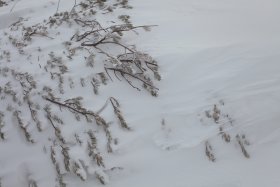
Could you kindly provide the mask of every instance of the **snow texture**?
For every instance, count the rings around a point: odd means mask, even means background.
[[[112,147],[113,153],[106,153],[106,137],[102,129],[97,127],[94,132],[100,142],[98,149],[103,155],[106,165],[105,169],[93,167],[86,168],[90,161],[85,154],[79,151],[87,148],[73,147],[69,153],[75,160],[79,169],[77,171],[85,182],[72,174],[63,177],[67,186],[103,186],[96,178],[102,179],[108,187],[144,186],[175,187],[248,187],[280,186],[280,128],[279,124],[280,100],[280,34],[280,1],[275,0],[131,0],[128,2],[134,9],[118,9],[111,13],[104,15],[100,14],[98,19],[109,25],[108,15],[112,21],[120,14],[130,15],[134,25],[159,25],[150,32],[138,31],[139,35],[128,34],[123,37],[124,41],[149,54],[158,61],[162,78],[156,85],[159,89],[159,97],[153,97],[147,92],[140,92],[121,81],[114,80],[105,86],[101,86],[99,95],[93,95],[90,87],[84,88],[77,86],[70,92],[70,88],[65,90],[65,98],[73,98],[83,93],[83,104],[94,111],[98,111],[109,97],[113,96],[120,101],[122,112],[132,131],[125,131],[119,128],[111,110],[106,108],[102,115],[112,122],[110,129],[118,143]],[[55,168],[50,158],[50,143],[48,136],[53,129],[44,121],[42,127],[47,133],[34,133],[36,144],[26,143],[24,135],[18,126],[16,115],[5,116],[10,119],[0,126],[0,132],[5,132],[8,136],[6,141],[0,140],[0,187],[34,186],[34,180],[39,187],[48,187],[57,185]],[[60,32],[59,41],[38,36],[25,50],[34,56],[21,58],[17,50],[8,43],[7,32],[10,25],[20,19],[29,19],[29,25],[43,21],[56,12],[58,0],[20,0],[18,1],[6,1],[7,5],[0,6],[0,68],[4,67],[3,63],[10,60],[8,67],[17,71],[33,72],[37,79],[45,73],[40,67],[29,64],[40,58],[40,62],[47,62],[49,51],[62,52],[62,44],[75,33],[67,33],[67,29],[53,30],[50,36]],[[69,137],[76,132],[84,142],[88,139],[86,133],[91,127],[83,127],[74,123],[75,119],[69,115],[62,117],[68,125],[63,130],[63,136]],[[80,77],[92,75],[89,68],[80,68],[84,56],[80,56],[69,62],[71,76]],[[61,0],[59,11],[71,10],[75,1]],[[8,106],[8,100],[1,101],[0,111],[5,111]],[[41,84],[53,85],[54,79],[40,80]],[[0,86],[8,89],[7,80],[1,79]],[[33,132],[36,131],[36,127],[22,126]],[[23,124],[27,124],[30,119],[22,117]],[[61,111],[57,108],[53,113],[59,115]],[[56,159],[64,163],[61,154]],[[23,37],[14,31],[15,37]],[[78,86],[80,80],[73,80]],[[62,148],[56,147],[58,154]],[[43,52],[37,51],[39,45]],[[75,138],[67,141],[75,142]]]

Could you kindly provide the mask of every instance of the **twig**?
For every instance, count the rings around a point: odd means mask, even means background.
[[[46,100],[53,103],[63,107],[65,107],[76,112],[81,114],[85,116],[88,115],[96,116],[95,115],[93,112],[81,111],[77,109],[75,109],[75,108],[63,103],[61,103],[59,102],[46,97],[45,98]]]
[[[143,80],[135,75],[131,73],[127,72],[124,71],[124,70],[116,68],[113,68],[105,67],[105,70],[110,70],[119,72],[124,78],[125,73],[126,74],[140,81],[154,89],[159,90],[158,88],[154,86],[147,82],[148,81]]]

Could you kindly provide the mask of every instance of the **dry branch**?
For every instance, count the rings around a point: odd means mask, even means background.
[[[205,153],[209,160],[213,162],[215,162],[216,159],[213,153],[213,151],[212,147],[208,141],[206,141],[205,144]]]
[[[244,157],[249,158],[250,158],[250,156],[246,149],[244,144],[245,144],[243,139],[241,138],[239,134],[236,136],[236,139],[238,143],[240,146],[242,152],[244,156]]]

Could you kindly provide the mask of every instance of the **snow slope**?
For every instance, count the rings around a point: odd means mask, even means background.
[[[152,24],[159,25],[150,32],[141,32],[136,38],[128,36],[126,40],[154,57],[159,62],[162,79],[157,85],[160,89],[159,96],[155,98],[144,92],[138,92],[121,83],[113,84],[103,88],[97,105],[102,106],[103,101],[112,93],[119,99],[126,118],[133,131],[128,133],[123,133],[116,130],[116,134],[121,135],[120,142],[115,148],[115,153],[105,158],[109,166],[119,166],[124,169],[109,174],[110,181],[106,186],[119,187],[129,186],[192,187],[249,187],[280,186],[280,128],[279,124],[280,98],[280,51],[280,27],[278,23],[280,18],[280,2],[276,0],[170,0],[131,0],[130,3],[134,8],[128,11],[135,25]],[[31,170],[38,172],[35,177],[39,182],[40,186],[54,186],[54,181],[48,180],[54,174],[43,172],[53,166],[47,164],[49,158],[45,156],[40,146],[27,146],[18,140],[7,145],[0,144],[0,176],[4,187],[19,186],[20,174],[26,164],[32,165]],[[55,12],[56,6],[49,3],[54,1],[34,1],[21,0],[14,9],[13,13],[9,13],[10,7],[0,12],[0,28],[3,29],[15,21],[14,17],[23,16],[30,17],[36,15],[36,19],[40,20],[51,15],[50,11],[42,7],[47,3]],[[68,186],[103,186],[94,180],[83,182],[77,179],[67,178]],[[245,135],[250,144],[245,146],[251,158],[244,157],[236,135]],[[215,104],[221,112],[219,123],[206,116],[207,111],[212,111]],[[205,141],[211,144],[215,158],[215,162],[209,161],[205,153]],[[223,140],[218,130],[222,125],[225,132],[232,136],[229,144]],[[73,5],[62,0],[60,7],[67,9]],[[10,24],[5,20],[10,18]]]
[[[186,186],[195,187],[230,186],[234,187],[263,186],[276,186],[280,185],[279,174],[280,166],[278,162],[279,154],[279,114],[280,68],[279,64],[280,28],[278,24],[280,18],[279,9],[280,1],[256,1],[252,0],[240,1],[201,0],[171,1],[141,1],[133,0],[135,11],[134,22],[139,23],[147,22],[160,25],[153,31],[153,35],[140,36],[138,42],[140,47],[157,57],[161,63],[163,75],[163,80],[160,85],[161,90],[159,99],[146,108],[153,107],[152,111],[141,112],[142,118],[136,127],[142,132],[138,140],[139,144],[130,143],[137,148],[138,154],[133,149],[133,155],[138,155],[138,161],[130,163],[136,169],[135,176],[125,180],[124,186],[133,185],[133,181],[141,181],[141,186],[174,186],[179,187]],[[247,159],[242,156],[236,142],[228,145],[219,141],[215,124],[201,124],[198,115],[212,106],[222,100],[226,103],[222,110],[232,116],[234,125],[227,130],[233,135],[237,133],[245,133],[251,144],[248,148],[251,158]],[[212,145],[217,158],[215,163],[208,162],[204,152],[204,146],[203,141],[208,140],[213,141]],[[160,123],[155,121],[159,117],[166,119],[166,127],[160,131]],[[144,100],[132,102],[128,101],[128,108],[139,105]],[[148,123],[152,130],[148,132],[143,126],[149,120],[155,123]],[[171,146],[170,152],[164,150]],[[133,111],[127,115],[130,119]],[[148,142],[155,142],[150,147]],[[156,152],[153,147],[159,147]],[[121,186],[123,182],[116,182]],[[155,104],[158,108],[154,108]]]

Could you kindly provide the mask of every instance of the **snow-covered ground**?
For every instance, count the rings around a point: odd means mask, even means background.
[[[130,15],[135,25],[156,24],[151,32],[141,32],[137,37],[126,36],[126,43],[135,44],[138,48],[154,57],[159,63],[162,80],[155,85],[160,89],[158,97],[151,97],[147,92],[139,92],[124,83],[114,82],[103,88],[95,101],[101,107],[107,97],[112,95],[120,101],[125,118],[133,130],[129,132],[121,132],[117,129],[113,129],[119,138],[119,144],[114,147],[114,153],[105,156],[107,165],[124,168],[108,173],[110,181],[106,186],[113,187],[143,186],[174,187],[272,187],[280,185],[280,121],[280,24],[280,1],[274,0],[134,0],[129,0],[134,9],[124,11]],[[19,187],[25,176],[21,173],[31,173],[40,186],[55,186],[53,167],[50,163],[49,155],[44,153],[42,145],[28,145],[21,142],[21,138],[15,138],[18,132],[11,132],[15,125],[8,123],[13,139],[6,142],[0,142],[0,176],[2,187]],[[47,18],[55,12],[57,1],[39,0],[20,0],[10,14],[13,3],[6,7],[0,8],[0,29],[4,30],[19,17],[33,17],[34,22]],[[95,179],[84,182],[69,175],[65,180],[68,186],[103,186]],[[73,3],[65,0],[60,2],[60,9],[71,9]],[[55,46],[55,43],[42,43],[43,48]],[[213,163],[207,156],[207,150],[216,159]],[[224,134],[230,136],[230,142],[225,141]],[[2,42],[0,48],[6,48]],[[215,115],[219,116],[215,123]],[[242,152],[242,145],[246,153]]]

